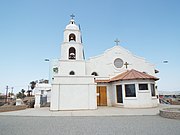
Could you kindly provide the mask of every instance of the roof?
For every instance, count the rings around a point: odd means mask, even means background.
[[[146,73],[140,72],[136,70],[132,69],[133,70],[129,70],[114,77],[109,80],[96,80],[97,84],[98,83],[102,82],[100,83],[111,82],[116,81],[131,80],[155,80],[155,81],[160,79],[158,78],[157,78]]]
[[[109,80],[95,80],[96,83],[109,83],[111,81]]]
[[[79,30],[79,28],[75,23],[74,19],[71,19],[70,22],[66,27],[66,29],[75,30]]]
[[[133,70],[129,70],[112,78],[111,77],[111,81],[126,80],[140,80],[138,79],[145,80],[159,80],[159,78],[157,78],[146,73],[137,71],[138,70],[131,69]]]

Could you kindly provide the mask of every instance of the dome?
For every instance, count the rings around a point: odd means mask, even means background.
[[[79,30],[79,28],[75,23],[74,19],[71,19],[70,22],[66,27],[66,29],[77,30]]]

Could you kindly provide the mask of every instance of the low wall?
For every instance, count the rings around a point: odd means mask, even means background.
[[[174,119],[180,119],[180,108],[165,108],[161,110],[160,111],[160,116],[167,118]]]
[[[25,105],[21,105],[17,106],[1,106],[0,108],[0,112],[4,112],[11,111],[23,110],[27,108],[27,106]]]

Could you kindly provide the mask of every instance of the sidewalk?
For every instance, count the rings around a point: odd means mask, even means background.
[[[157,115],[159,114],[159,110],[163,108],[172,107],[176,107],[180,108],[180,106],[164,105],[159,105],[158,107],[154,108],[135,109],[124,108],[116,107],[98,107],[98,109],[96,110],[87,110],[69,111],[49,111],[49,107],[36,109],[34,108],[29,108],[25,110],[16,111],[8,112],[2,112],[1,111],[0,116],[36,116],[118,116],[135,115]]]

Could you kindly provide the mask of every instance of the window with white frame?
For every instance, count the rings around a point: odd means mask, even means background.
[[[155,85],[153,84],[151,84],[151,93],[152,97],[156,96],[155,89]]]
[[[135,84],[126,84],[125,87],[125,96],[128,97],[136,97],[136,93]]]
[[[139,90],[148,90],[148,84],[139,84]]]

